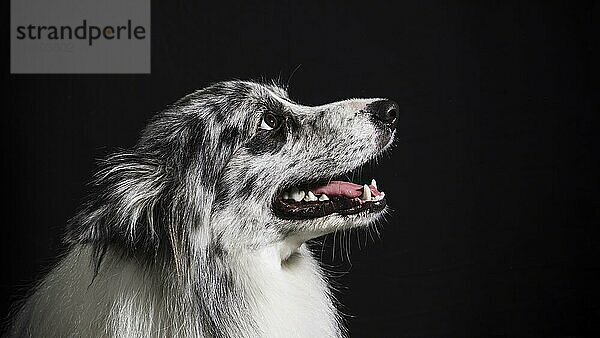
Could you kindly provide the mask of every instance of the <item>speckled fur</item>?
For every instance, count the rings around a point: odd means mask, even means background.
[[[339,337],[346,334],[329,289],[327,278],[307,246],[306,241],[334,231],[369,225],[378,217],[370,214],[343,216],[335,214],[311,220],[295,221],[279,219],[271,210],[272,201],[279,188],[303,181],[327,178],[350,171],[381,154],[394,138],[384,138],[363,108],[374,99],[353,99],[315,107],[302,106],[290,100],[283,89],[274,85],[240,81],[230,81],[216,84],[185,97],[154,117],[133,149],[116,153],[105,160],[94,181],[93,190],[81,211],[72,221],[66,238],[70,248],[64,258],[38,285],[16,314],[7,335],[45,337],[73,336],[92,337],[108,336],[121,337]],[[267,111],[285,119],[285,124],[277,134],[258,129],[261,119]]]

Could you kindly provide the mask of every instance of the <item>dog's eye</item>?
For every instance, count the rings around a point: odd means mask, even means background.
[[[280,127],[281,122],[279,117],[271,113],[268,113],[263,116],[260,126],[260,129],[265,130],[274,130]]]

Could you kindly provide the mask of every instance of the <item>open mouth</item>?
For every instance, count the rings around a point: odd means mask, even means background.
[[[380,212],[386,207],[385,193],[378,190],[376,181],[372,179],[371,184],[360,185],[351,182],[339,181],[333,181],[309,184],[300,187],[296,186],[288,188],[277,195],[273,204],[274,210],[277,216],[286,219],[308,219],[320,217],[335,213],[342,215],[351,215],[363,212]]]

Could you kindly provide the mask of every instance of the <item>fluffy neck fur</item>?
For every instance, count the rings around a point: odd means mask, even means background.
[[[173,275],[173,271],[155,266],[141,265],[132,258],[124,258],[111,248],[107,251],[98,275],[94,279],[94,265],[90,264],[93,251],[89,245],[77,245],[44,280],[24,305],[15,322],[12,333],[16,335],[25,334],[35,336],[140,336],[219,337],[232,336],[291,337],[337,337],[342,335],[341,326],[320,268],[305,244],[290,251],[295,245],[283,242],[271,247],[215,259],[198,265],[197,274],[184,277]],[[223,268],[226,263],[230,268]]]

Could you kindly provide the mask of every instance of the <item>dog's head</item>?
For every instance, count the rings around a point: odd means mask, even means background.
[[[238,81],[219,83],[185,97],[158,115],[151,121],[134,150],[110,157],[96,182],[97,191],[75,222],[71,237],[79,241],[115,241],[131,247],[142,246],[156,249],[165,243],[175,252],[194,248],[218,245],[227,249],[261,246],[290,238],[302,241],[341,229],[369,224],[385,211],[386,202],[384,193],[379,191],[375,181],[357,184],[339,180],[379,155],[393,142],[398,111],[397,103],[382,99],[354,99],[313,107],[303,106],[290,100],[285,91],[277,86]]]

